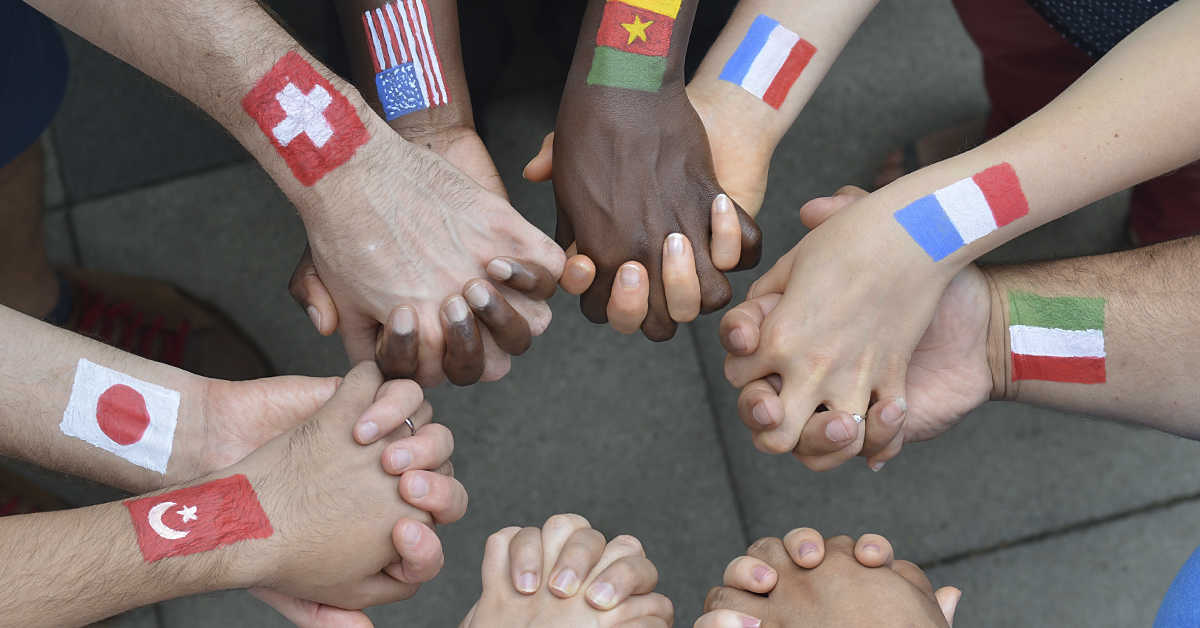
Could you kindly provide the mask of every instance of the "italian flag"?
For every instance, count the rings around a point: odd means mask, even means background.
[[[1095,384],[1106,382],[1104,330],[1105,326],[1105,299],[1078,297],[1045,297],[1024,292],[1009,291],[1010,317],[1010,341],[1012,357],[1012,380],[1037,380],[1067,383]]]

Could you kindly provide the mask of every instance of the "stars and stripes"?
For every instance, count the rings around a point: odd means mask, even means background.
[[[429,17],[429,10],[425,0],[395,0],[363,14],[363,23],[376,77],[377,88],[387,121],[409,113],[451,103],[452,99],[447,86]]]

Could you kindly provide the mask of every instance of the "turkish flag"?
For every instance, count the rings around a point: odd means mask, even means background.
[[[269,538],[274,530],[253,489],[245,475],[239,474],[225,478],[155,496],[135,499],[124,502],[130,513],[140,548],[146,561],[153,562],[167,557],[187,555],[214,550],[244,540]]]
[[[297,179],[305,186],[312,186],[325,175],[351,159],[358,148],[368,141],[369,135],[350,101],[339,92],[300,55],[293,50],[280,59],[275,65],[242,100],[243,109],[254,119],[288,165]]]

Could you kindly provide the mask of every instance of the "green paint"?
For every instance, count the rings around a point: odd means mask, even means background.
[[[1068,330],[1077,330],[1104,329],[1106,299],[1067,296],[1065,297],[1045,297],[1025,292],[1009,291],[1010,313],[1010,325],[1021,325]]]
[[[659,92],[666,69],[666,58],[636,54],[608,47],[599,46],[595,49],[592,67],[587,79],[588,85],[599,85],[650,92]]]

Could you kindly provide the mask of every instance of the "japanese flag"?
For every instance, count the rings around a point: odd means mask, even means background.
[[[60,425],[63,433],[115,454],[134,464],[165,475],[172,448],[181,393],[142,381],[114,370],[80,359],[77,368],[69,402]]]

